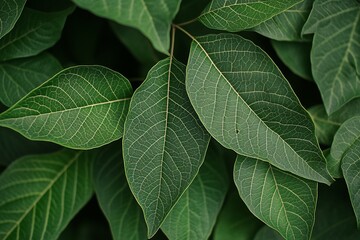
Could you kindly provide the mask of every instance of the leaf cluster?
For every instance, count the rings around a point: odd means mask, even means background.
[[[255,240],[360,239],[360,207],[360,3],[356,0],[270,0],[264,1],[242,0],[105,0],[101,1],[87,0],[58,1],[54,0],[0,0],[0,186],[0,239],[206,239],[225,240],[230,239]]]

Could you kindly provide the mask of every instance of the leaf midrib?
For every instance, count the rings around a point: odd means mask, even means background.
[[[315,172],[319,176],[323,179],[325,179],[328,183],[328,180],[324,177],[321,175],[306,162],[282,137],[276,132],[269,127],[254,111],[240,95],[228,80],[223,74],[213,61],[210,56],[200,43],[195,37],[192,37],[193,40],[198,44],[205,54],[210,61],[212,65],[218,72],[222,77],[227,82],[230,87],[243,102],[257,118],[262,123],[269,129],[274,133],[294,152],[296,156],[303,160],[302,162]],[[270,162],[269,161],[265,159],[259,158],[259,156],[255,156],[259,159],[266,162]],[[252,156],[247,156],[250,157]]]
[[[226,8],[231,8],[235,6],[240,6],[245,5],[245,6],[249,5],[264,4],[266,3],[262,1],[256,1],[258,2],[242,3],[237,3],[223,6],[218,8],[212,9],[202,13],[198,18],[200,19],[202,17],[207,15],[208,14],[215,12],[220,11]],[[295,3],[289,7],[280,12],[275,14],[271,16],[266,20],[268,20],[274,17],[291,8],[301,2],[301,1],[298,0],[297,3]],[[278,8],[272,7],[276,9]],[[259,24],[261,24],[260,22]]]
[[[50,181],[47,187],[40,193],[38,198],[35,199],[32,205],[30,205],[30,206],[19,219],[19,220],[14,223],[13,226],[4,237],[5,240],[18,226],[21,222],[28,214],[38,203],[42,198],[51,188],[56,182],[70,167],[79,157],[81,154],[81,152],[79,152],[75,154],[75,155],[68,163],[64,165],[62,170],[56,175],[54,179]]]
[[[18,117],[7,118],[2,115],[6,114],[9,111],[17,110],[24,107],[19,107],[15,106],[2,114],[0,114],[0,125],[2,125],[2,122],[6,122],[12,120],[24,119],[33,117],[46,116],[48,115],[62,113],[77,110],[85,109],[108,104],[112,104],[118,102],[127,101],[131,99],[132,98],[125,98],[121,99],[117,99],[115,100],[98,103],[82,106],[73,108],[69,108],[64,110],[51,112],[36,114],[29,115]],[[30,109],[33,110],[35,109]]]

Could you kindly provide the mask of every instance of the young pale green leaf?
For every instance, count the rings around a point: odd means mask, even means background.
[[[226,195],[229,184],[229,180],[227,176],[227,171],[224,160],[219,152],[217,151],[210,145],[204,162],[197,176],[176,204],[164,221],[161,227],[162,230],[170,240],[190,240],[194,239],[201,240],[207,240],[209,237],[215,224],[218,214],[221,208]]]
[[[304,25],[310,13],[313,4],[313,0],[303,0],[294,6],[286,10],[270,19],[251,29],[269,38],[280,41],[291,41],[304,40],[301,33]]]
[[[324,0],[316,0],[309,19],[304,28],[304,33],[314,33],[313,46],[311,53],[312,71],[315,80],[320,90],[321,94],[327,113],[331,114],[338,110],[348,102],[353,99],[360,96],[360,45],[358,44],[360,41],[360,4],[355,0],[341,1],[343,0],[334,0],[330,1]]]
[[[35,89],[14,105],[9,109],[0,115],[0,126],[12,128],[31,140],[41,140],[53,142],[70,148],[81,149],[95,148],[116,140],[122,137],[123,127],[128,109],[132,92],[132,88],[128,80],[118,73],[104,67],[98,66],[79,66],[68,68],[62,71]]]
[[[230,34],[207,35],[194,39],[191,47],[187,71],[186,88],[191,102],[201,121],[212,136],[225,147],[233,150],[239,154],[259,159],[268,162],[281,169],[309,179],[329,184],[332,179],[326,169],[326,163],[318,144],[314,132],[314,126],[306,110],[302,107],[287,81],[265,52],[251,42],[237,35]]]
[[[278,56],[282,61],[292,72],[301,77],[307,80],[313,80],[311,70],[310,54],[312,45],[308,42],[281,42],[272,40],[271,43],[275,51]]]
[[[34,57],[24,58],[2,62],[0,62],[0,101],[4,104],[9,107],[11,106],[27,94],[32,90],[47,80],[62,69],[62,67],[58,60],[51,55],[47,53],[43,53]]]
[[[8,165],[17,159],[26,155],[33,154],[49,153],[54,151],[58,149],[58,145],[46,142],[39,142],[31,141],[25,138],[21,135],[13,130],[2,127],[0,127],[0,151],[1,155],[0,160],[0,165],[6,166]]]
[[[0,239],[8,240],[13,239],[56,239],[69,222],[91,197],[93,191],[91,176],[92,164],[89,158],[85,153],[68,150],[64,150],[56,153],[45,155],[34,155],[22,158],[16,161],[5,170],[0,177]]]
[[[311,240],[323,240],[327,239],[342,240],[356,240],[360,239],[360,230],[357,229],[355,216],[354,215],[349,201],[347,197],[349,195],[344,187],[337,182],[329,188],[326,188],[326,191],[319,191],[319,198],[317,206],[315,223]]]
[[[343,123],[335,135],[333,143],[331,149],[331,155],[337,162],[341,164],[341,168],[346,182],[348,187],[349,193],[358,223],[360,227],[360,178],[359,174],[360,162],[360,116],[349,119]]]
[[[283,240],[284,238],[278,233],[273,229],[265,225],[258,231],[254,239],[255,240]]]
[[[125,170],[130,188],[143,210],[147,224],[149,237],[154,235],[171,209],[196,176],[204,158],[210,137],[201,124],[189,101],[185,88],[185,66],[176,60],[167,59],[161,61],[151,69],[145,81],[136,91],[131,101],[129,113],[126,120],[123,144]]]
[[[213,240],[253,240],[257,230],[263,225],[247,208],[245,204],[241,200],[237,191],[233,191],[227,197],[227,201],[225,201],[224,206],[221,211],[217,220],[213,235]]]
[[[121,143],[116,142],[108,146],[94,150],[96,153],[96,159],[94,165],[94,186],[96,195],[102,210],[107,218],[111,228],[112,235],[114,240],[119,240],[123,239],[130,240],[140,240],[147,239],[146,230],[146,224],[141,209],[137,203],[130,190],[127,183],[123,166]]]
[[[341,122],[336,119],[331,119],[329,118],[323,105],[316,105],[312,107],[307,110],[312,118],[315,125],[315,129],[316,135],[320,143],[323,144],[327,145],[331,145],[334,136],[341,124]]]
[[[49,13],[40,12],[32,9],[25,8],[21,16],[12,31],[0,40],[0,61],[23,57],[33,56],[54,45],[59,40],[67,16],[74,10],[73,6],[65,10],[57,12]]]
[[[292,7],[303,0],[286,0],[288,1],[276,0],[259,1],[249,0],[212,0],[199,17],[199,19],[203,24],[209,28],[234,32],[254,27],[268,20]]]
[[[309,239],[313,228],[317,196],[317,183],[309,180],[303,179],[291,174],[278,169],[263,161],[251,158],[245,157],[239,155],[234,166],[234,180],[239,192],[240,196],[252,213],[272,228],[278,231],[282,236],[288,240],[293,239]]]
[[[92,12],[97,15],[103,17],[113,20],[118,23],[139,29],[143,34],[149,38],[155,48],[156,49],[161,52],[167,54],[170,44],[170,31],[171,23],[177,12],[181,1],[179,0],[162,0],[158,1],[148,0],[106,0],[102,1],[94,0],[73,0],[77,5]]]
[[[11,30],[14,26],[20,16],[26,2],[26,0],[3,0],[1,1],[0,12],[0,39],[9,32],[11,31]]]

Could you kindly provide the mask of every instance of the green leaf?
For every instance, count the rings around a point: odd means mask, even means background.
[[[271,227],[278,231],[282,236],[288,240],[293,239],[309,239],[313,228],[316,204],[317,196],[317,183],[304,179],[298,177],[289,173],[280,170],[263,161],[241,156],[239,154],[234,167],[234,180],[239,192],[240,196],[252,213]]]
[[[271,228],[265,225],[258,231],[254,239],[255,240],[283,240],[284,238],[274,230]]]
[[[14,26],[20,16],[26,2],[26,0],[2,0],[0,10],[0,39],[9,32],[11,31],[11,30]]]
[[[57,145],[45,142],[39,142],[31,141],[25,138],[18,133],[10,129],[0,127],[0,151],[1,155],[0,160],[0,165],[8,165],[12,162],[21,157],[27,155],[32,154],[49,153],[58,149]]]
[[[316,134],[320,143],[327,145],[331,145],[334,136],[336,132],[342,123],[351,118],[356,116],[360,116],[360,97],[351,101],[344,106],[339,110],[329,116],[327,114],[324,105],[316,105],[308,109],[308,113],[309,112],[315,124]]]
[[[221,155],[214,147],[210,145],[204,162],[197,176],[179,200],[166,218],[161,227],[162,230],[170,240],[172,239],[176,240],[185,239],[190,240],[195,239],[199,240],[204,239],[204,240],[208,239],[212,231],[226,195],[229,184],[229,180],[227,176],[227,169]]]
[[[360,41],[360,4],[355,0],[341,1],[343,0],[334,0],[330,1],[324,0],[316,0],[313,9],[303,31],[306,33],[314,33],[313,46],[311,53],[312,71],[315,80],[320,90],[321,94],[327,113],[331,114],[338,110],[348,102],[356,97],[360,97],[360,45],[358,44]]]
[[[25,8],[21,16],[12,31],[0,40],[0,61],[23,57],[33,56],[54,45],[59,40],[67,16],[75,9],[72,7],[65,10],[57,12],[49,13],[40,12],[32,9]]]
[[[150,41],[139,31],[136,29],[128,27],[114,23],[109,24],[117,37],[127,48],[138,61],[143,65],[149,65],[153,66],[160,59],[155,50],[152,46]]]
[[[74,216],[86,203],[90,198],[92,194],[91,168],[91,160],[84,153],[67,150],[64,150],[53,154],[43,155],[36,155],[25,157],[16,161],[5,170],[0,177],[0,239],[56,239],[69,222]]]
[[[312,118],[315,125],[315,129],[316,135],[320,143],[327,145],[331,145],[334,136],[341,124],[341,122],[336,119],[331,119],[329,118],[323,105],[316,105],[308,109],[308,111],[310,114]]]
[[[253,240],[255,234],[258,229],[263,225],[247,208],[240,198],[237,191],[233,191],[227,198],[221,211],[216,224],[213,235],[213,240]]]
[[[210,137],[201,124],[191,106],[185,90],[185,66],[178,61],[167,58],[161,61],[151,69],[145,81],[136,91],[131,101],[129,113],[125,123],[125,130],[123,144],[125,170],[130,188],[144,212],[148,228],[148,236],[152,237],[156,232],[165,218],[182,194],[194,179],[204,159]]]
[[[313,231],[312,240],[336,239],[337,240],[356,240],[360,239],[360,232],[356,226],[356,220],[351,208],[351,206],[347,198],[348,194],[346,190],[343,185],[337,185],[340,183],[336,182],[330,189],[326,187],[326,191],[319,191],[319,200],[317,205],[315,225]]]
[[[327,168],[332,177],[337,178],[342,178],[343,176],[341,169],[341,162],[333,158],[330,152],[331,148],[324,150],[323,153],[326,158],[327,164]]]
[[[31,140],[41,140],[53,142],[70,148],[81,149],[87,149],[101,146],[121,138],[123,133],[123,127],[132,94],[132,89],[129,81],[120,74],[104,67],[98,66],[78,66],[68,68],[60,72],[27,95],[9,109],[0,115],[0,126],[12,128]]]
[[[213,29],[235,32],[254,27],[268,20],[290,8],[303,0],[289,0],[285,1],[277,0],[257,1],[251,0],[212,0],[199,17],[199,20],[206,26]]]
[[[170,44],[170,29],[172,21],[176,14],[179,8],[181,0],[163,0],[157,3],[152,0],[124,0],[120,1],[116,0],[106,0],[102,1],[92,0],[73,0],[78,6],[88,10],[97,15],[103,17],[113,20],[118,23],[128,26],[136,28],[149,38],[155,48],[156,49],[161,52],[167,54]]]
[[[354,209],[358,224],[360,227],[360,178],[359,174],[360,164],[360,117],[355,117],[348,120],[341,125],[334,138],[333,144],[331,148],[331,155],[337,162],[341,163],[341,167],[349,192],[353,208]]]
[[[278,56],[282,61],[292,72],[301,77],[307,80],[313,80],[311,69],[310,55],[312,44],[307,42],[288,42],[270,41],[275,51]]]
[[[36,87],[37,87],[56,73],[63,69],[58,60],[48,53],[44,53],[37,56],[33,57],[17,59],[4,62],[0,62],[0,101],[4,104],[9,107],[11,106],[27,94]]]
[[[94,188],[100,205],[109,222],[114,240],[127,239],[140,240],[147,239],[146,230],[146,224],[141,209],[137,203],[130,190],[127,183],[123,166],[121,146],[117,141],[109,146],[94,150],[96,153],[96,160],[94,164]]]
[[[227,34],[210,35],[197,38],[192,42],[187,70],[186,88],[191,102],[200,119],[210,134],[225,147],[233,150],[239,154],[259,159],[268,162],[281,169],[309,179],[329,184],[332,179],[327,172],[325,160],[318,145],[314,132],[314,126],[308,114],[302,106],[287,81],[265,52],[251,42],[237,35]]]
[[[257,32],[269,38],[280,41],[291,41],[304,40],[301,33],[304,25],[310,13],[313,4],[313,0],[303,0],[294,6],[288,9],[268,20],[253,28],[252,30]]]

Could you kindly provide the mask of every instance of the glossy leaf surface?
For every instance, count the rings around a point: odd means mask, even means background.
[[[154,235],[170,210],[195,177],[204,159],[210,137],[201,124],[190,104],[185,88],[185,66],[174,59],[167,58],[161,61],[151,69],[145,81],[136,91],[131,101],[129,113],[125,125],[125,130],[123,143],[125,171],[131,189],[135,197],[143,209],[148,228],[149,237]]]
[[[256,158],[270,163],[279,168],[309,179],[329,184],[331,178],[326,170],[325,160],[319,148],[314,132],[314,126],[307,112],[303,109],[288,83],[271,59],[258,47],[251,42],[239,36],[231,34],[219,34],[200,37],[193,40],[191,47],[187,71],[186,87],[191,102],[201,121],[212,136],[225,147],[233,150],[239,154]]]
[[[128,80],[118,73],[104,67],[98,66],[78,66],[65,69],[53,77],[31,92],[5,112],[0,115],[0,125],[6,127],[11,128],[19,132],[31,140],[41,140],[53,142],[70,148],[81,149],[95,148],[116,140],[122,137],[123,127],[132,93],[132,88]]]

